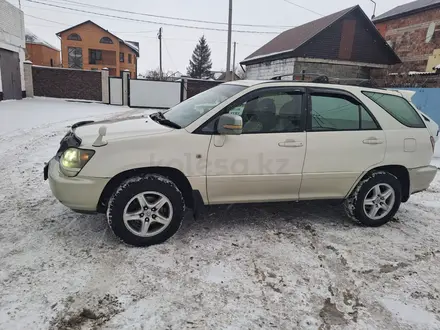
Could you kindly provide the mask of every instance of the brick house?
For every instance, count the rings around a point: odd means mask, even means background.
[[[4,99],[20,99],[26,96],[24,74],[24,68],[23,63],[25,59],[25,40],[24,15],[22,11],[5,0],[0,0],[0,101]]]
[[[392,71],[397,72],[420,71],[432,72],[434,67],[440,63],[440,0],[420,0],[399,6],[373,19],[373,21],[379,31],[403,62],[393,67]]]
[[[108,67],[110,76],[122,77],[122,72],[126,70],[130,71],[131,78],[137,78],[137,62],[139,55],[139,43],[132,41],[125,41],[91,21],[89,20],[60,32],[56,34],[61,40],[62,67],[91,70],[100,70]]]
[[[61,61],[60,54],[60,50],[43,40],[31,32],[30,30],[26,29],[25,39],[26,41],[26,59],[31,61],[34,65],[56,67],[60,67]]]
[[[389,46],[370,20],[359,6],[355,6],[294,28],[284,32],[256,51],[239,64],[246,65],[246,79],[269,79],[277,75],[299,74],[304,70],[309,73],[315,73],[337,78],[370,78],[370,69],[383,69],[391,65],[400,63],[400,59]]]

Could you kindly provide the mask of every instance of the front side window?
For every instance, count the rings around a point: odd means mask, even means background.
[[[245,89],[245,86],[226,84],[222,84],[194,96],[171,108],[171,109],[164,113],[164,117],[169,120],[172,121],[182,127],[186,127],[207,113],[215,107]]]
[[[301,119],[303,94],[295,91],[273,91],[267,90],[255,95],[237,106],[235,104],[231,110],[225,110],[230,113],[240,115],[243,120],[243,134],[262,133],[297,132],[301,130]]]
[[[120,62],[124,62],[124,53],[122,52],[121,51],[119,55],[120,59],[119,57]]]
[[[68,64],[69,68],[82,69],[83,65],[82,48],[78,47],[68,47]]]
[[[414,108],[410,104],[407,100],[399,96],[374,92],[362,92],[364,94],[387,112],[398,121],[404,125],[408,127],[415,128],[422,128],[426,127],[422,119]]]
[[[113,44],[113,42],[111,38],[107,37],[103,37],[100,39],[100,43],[107,44]]]
[[[378,129],[378,126],[367,110],[354,99],[344,95],[321,93],[315,93],[311,95],[311,112],[310,119],[312,131],[333,131],[356,130],[371,130]]]
[[[132,62],[132,55],[130,54],[128,54],[128,63],[131,64]]]
[[[302,130],[301,124],[302,120],[303,96],[302,92],[295,90],[287,89],[272,88],[250,93],[227,107],[207,124],[201,131],[206,134],[209,133],[214,134],[216,131],[216,124],[219,116],[226,113],[242,116],[243,124],[242,134],[252,134],[273,133],[298,132]]]

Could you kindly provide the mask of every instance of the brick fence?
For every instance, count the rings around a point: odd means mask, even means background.
[[[100,101],[102,100],[102,77],[100,71],[90,71],[69,69],[32,66],[32,76],[34,92],[34,96],[39,96],[74,99],[80,99]]]
[[[222,81],[212,81],[195,79],[185,78],[186,82],[186,97],[183,98],[185,99],[190,98],[198,94],[218,85],[224,82]]]

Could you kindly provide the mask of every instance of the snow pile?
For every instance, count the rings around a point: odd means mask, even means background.
[[[43,181],[43,166],[53,155],[68,126],[75,121],[131,115],[134,110],[97,104],[71,103],[59,100],[36,99],[13,102],[0,102],[0,226],[0,329],[260,329],[440,329],[440,295],[438,285],[440,266],[440,174],[428,191],[415,195],[404,205],[390,224],[380,228],[367,228],[355,225],[346,217],[341,206],[321,202],[215,207],[209,208],[198,221],[187,216],[178,234],[165,244],[144,249],[125,246],[112,234],[103,215],[86,216],[74,213],[53,199],[47,183]]]

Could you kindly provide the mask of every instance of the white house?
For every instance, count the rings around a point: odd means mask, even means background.
[[[4,99],[20,99],[26,95],[25,88],[23,61],[25,60],[25,38],[24,15],[22,11],[5,0],[0,0],[0,101]]]

